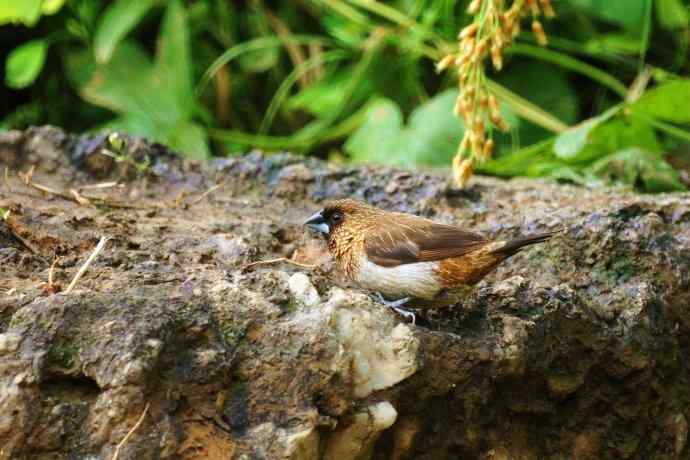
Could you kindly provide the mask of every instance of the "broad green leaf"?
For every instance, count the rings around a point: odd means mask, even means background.
[[[48,47],[48,43],[44,40],[43,39],[32,40],[14,49],[7,58],[5,70],[5,81],[8,87],[17,89],[26,87],[32,84],[39,74],[44,64]]]
[[[409,121],[409,125],[405,133],[406,137],[401,140],[403,144],[400,149],[402,155],[404,150],[404,164],[408,165],[421,164],[441,166],[448,166],[456,152],[463,135],[464,129],[462,121],[453,115],[453,108],[458,95],[457,90],[451,89],[442,92],[432,98],[411,113]]]
[[[527,170],[526,175],[533,177],[549,177],[556,180],[572,182],[581,185],[587,185],[588,183],[586,176],[577,168],[557,161],[550,162],[547,160],[532,164]]]
[[[551,162],[562,164],[562,162],[558,162],[553,152],[554,137],[543,141],[523,148],[490,160],[483,164],[477,165],[477,171],[501,176],[510,177],[524,175],[534,175],[538,176],[539,174],[533,170],[533,167],[540,164]]]
[[[618,109],[614,108],[599,116],[587,120],[561,134],[556,137],[553,149],[556,157],[566,160],[572,160],[576,158],[591,141],[590,135],[595,128],[608,120],[617,113]]]
[[[204,159],[209,157],[210,153],[208,147],[208,140],[205,130],[195,123],[183,121],[173,127],[166,140],[169,145],[172,149],[177,150],[182,153],[185,157],[193,159]]]
[[[593,15],[601,19],[621,26],[630,30],[639,30],[642,26],[645,8],[645,2],[649,0],[570,0],[570,3],[576,8],[584,9]]]
[[[137,25],[146,14],[157,2],[156,0],[118,0],[107,7],[98,25],[94,39],[94,50],[96,61],[100,63],[106,63],[112,56],[113,52],[122,39]]]
[[[560,158],[569,163],[586,163],[603,157],[614,152],[633,147],[642,148],[661,157],[661,149],[654,128],[640,118],[616,116],[607,122],[601,123],[594,127],[587,136],[587,141],[583,148],[572,156]]]
[[[411,166],[420,164],[445,166],[449,164],[456,151],[463,133],[462,122],[453,115],[453,108],[457,94],[456,90],[452,89],[443,92],[431,99],[411,114],[408,126],[403,126],[403,117],[398,105],[389,100],[383,99],[373,105],[368,114],[367,119],[346,143],[345,149],[355,161]]]
[[[321,23],[330,35],[349,48],[358,49],[367,38],[369,34],[369,30],[360,23],[339,15],[330,14],[330,10],[326,10],[326,12],[321,19]]]
[[[57,13],[61,9],[65,2],[65,0],[43,0],[41,7],[42,14],[47,15],[51,15]]]
[[[4,0],[0,2],[0,25],[8,23],[18,23],[20,22],[27,26],[32,26],[37,22],[41,15],[41,8],[42,0]]]
[[[187,14],[180,0],[170,0],[165,13],[159,36],[155,66],[155,78],[164,81],[165,91],[169,91],[171,97],[175,98],[180,117],[188,117],[194,112],[195,108],[193,89],[189,30],[187,20]]]
[[[101,106],[120,113],[135,113],[152,114],[162,109],[153,105],[151,101],[152,94],[151,77],[151,62],[143,49],[136,42],[124,41],[116,49],[111,58],[106,64],[99,65],[95,62],[91,53],[85,51],[68,55],[66,62],[66,69],[69,77],[84,99],[96,105]]]
[[[602,179],[606,182],[624,184],[631,186],[642,185],[646,192],[676,191],[686,190],[678,178],[678,172],[662,158],[658,155],[641,148],[629,148],[614,153],[599,160],[586,169],[585,173]]]
[[[681,0],[654,0],[656,15],[661,26],[670,30],[688,28],[689,22],[690,20],[688,10],[688,6],[684,4]]]
[[[165,143],[167,138],[160,125],[155,123],[152,119],[144,114],[136,114],[130,113],[113,119],[106,123],[98,127],[98,131],[114,131],[125,132],[132,135],[138,135],[159,143]]]
[[[342,103],[345,95],[346,83],[351,76],[352,72],[346,69],[342,69],[331,76],[326,77],[315,83],[308,86],[289,99],[285,105],[288,110],[303,110],[319,118],[325,118],[330,113],[334,112]]]
[[[341,109],[347,95],[348,83],[354,78],[354,67],[341,68],[317,82],[308,86],[287,101],[286,106],[287,110],[303,110],[319,118],[326,118]],[[358,104],[371,97],[374,92],[371,80],[364,78],[347,101],[353,106]]]
[[[644,93],[631,107],[633,111],[674,123],[690,123],[690,80],[686,79],[677,79],[668,81],[655,88]]]
[[[71,80],[84,99],[96,105],[102,106],[122,115],[106,125],[110,127],[145,136],[170,146],[185,154],[195,158],[203,158],[209,155],[206,132],[192,121],[192,117],[200,113],[193,99],[190,69],[183,64],[189,63],[189,47],[185,13],[179,1],[174,0],[169,3],[163,22],[155,66],[149,59],[146,53],[133,41],[124,40],[115,49],[110,60],[103,64],[96,63],[92,54],[86,51],[69,55],[66,66]]]
[[[395,102],[385,99],[373,103],[367,114],[367,119],[362,125],[347,141],[344,147],[345,151],[349,153],[354,161],[382,163],[397,163],[398,157],[397,147],[402,128],[403,118],[401,111]]]
[[[644,149],[650,153],[661,157],[662,153],[662,149],[658,141],[655,130],[648,122],[636,117],[630,117],[618,116],[596,128],[592,135],[593,142],[582,155],[585,158],[600,158],[603,154],[614,152],[628,148],[635,147]]]

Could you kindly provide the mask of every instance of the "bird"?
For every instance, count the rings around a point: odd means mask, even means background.
[[[436,308],[456,303],[474,286],[502,262],[528,246],[546,241],[563,229],[505,240],[493,240],[476,233],[411,214],[387,211],[364,202],[351,199],[340,199],[326,202],[324,207],[304,221],[305,226],[323,235],[327,241],[328,251],[333,258],[336,271],[356,287],[370,292],[381,302],[415,322],[414,314],[401,305],[429,308]]]

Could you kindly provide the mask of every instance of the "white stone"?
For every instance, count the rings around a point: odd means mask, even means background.
[[[297,302],[309,307],[319,304],[321,301],[320,297],[317,291],[306,274],[299,272],[291,276],[288,281],[288,287],[291,293]]]
[[[354,415],[349,423],[345,424],[343,428],[335,431],[328,437],[324,451],[324,460],[355,460],[367,457],[382,432],[392,426],[397,418],[397,412],[390,402],[384,401],[372,405]]]
[[[22,338],[20,334],[8,332],[6,333],[0,334],[0,353],[15,352],[18,348]]]
[[[341,359],[350,360],[350,367],[342,362],[341,368],[351,369],[355,396],[362,399],[375,391],[390,387],[414,374],[418,369],[417,352],[420,344],[408,324],[395,324],[384,312],[368,309],[354,307],[346,308],[341,306],[334,311],[334,328],[341,347]]]

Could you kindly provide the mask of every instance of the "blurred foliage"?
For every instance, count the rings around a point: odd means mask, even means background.
[[[469,21],[466,0],[306,0],[295,2],[200,0],[15,0],[0,2],[0,57],[4,63],[4,85],[0,90],[0,128],[8,129],[49,122],[76,131],[95,129],[121,130],[155,139],[195,158],[233,153],[257,147],[268,150],[289,150],[324,157],[410,166],[448,166],[463,135],[463,125],[452,113],[457,90],[455,76],[435,74],[434,62],[455,48],[457,31]],[[550,46],[539,48],[528,33],[509,49],[503,72],[490,74],[492,91],[499,96],[501,111],[512,131],[496,136],[497,155],[478,171],[503,176],[549,177],[587,185],[620,184],[651,192],[684,189],[688,173],[670,166],[689,163],[673,159],[690,153],[690,88],[688,52],[690,37],[690,0],[563,0],[553,3],[558,18],[544,24]]]

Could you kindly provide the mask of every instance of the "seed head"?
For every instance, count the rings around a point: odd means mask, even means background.
[[[465,188],[470,178],[473,173],[473,161],[470,159],[465,159],[461,160],[456,156],[454,160],[454,175],[455,181],[459,188]],[[455,161],[457,158],[457,162]]]
[[[532,20],[532,30],[538,43],[544,47],[547,43],[547,37],[543,29],[541,22],[537,20]]]

